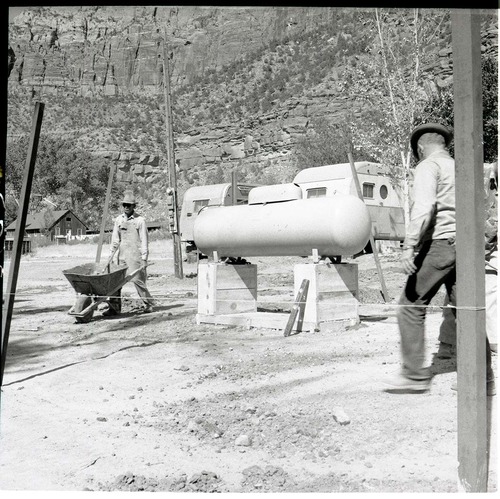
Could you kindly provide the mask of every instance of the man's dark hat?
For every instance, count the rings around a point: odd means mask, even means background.
[[[419,139],[423,134],[430,133],[437,133],[443,136],[445,140],[446,148],[452,140],[453,135],[450,129],[445,126],[438,123],[425,123],[418,126],[413,130],[411,134],[410,141],[411,147],[414,155],[418,160],[417,148],[417,144]]]

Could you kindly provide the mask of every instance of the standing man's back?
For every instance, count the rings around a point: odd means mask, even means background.
[[[410,218],[401,258],[401,264],[404,271],[408,276],[405,288],[399,301],[398,320],[401,342],[401,373],[386,382],[390,387],[385,390],[394,393],[423,392],[429,389],[432,376],[430,367],[425,365],[425,320],[427,307],[442,285],[445,286],[450,303],[455,306],[456,270],[455,265],[456,261],[455,240],[456,229],[455,212],[455,163],[447,149],[452,137],[451,132],[444,126],[434,123],[419,125],[412,133],[410,141],[415,157],[420,161],[415,170],[410,209]]]

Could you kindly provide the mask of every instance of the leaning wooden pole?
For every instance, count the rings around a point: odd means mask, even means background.
[[[107,189],[104,208],[99,237],[96,258],[95,262],[98,263],[100,262],[104,237],[106,222],[108,217],[110,200],[114,175],[115,175],[116,165],[112,163],[110,170]]]
[[[370,241],[380,283],[381,287],[381,293],[385,303],[389,300],[389,295],[386,287],[385,280],[383,276],[382,268],[379,261],[377,249],[373,235],[372,229],[370,232]],[[364,197],[361,188],[354,161],[351,153],[348,153],[348,157],[351,169],[353,180],[355,184],[358,197],[364,202]]]
[[[5,300],[2,317],[2,333],[1,354],[0,377],[0,386],[3,386],[3,377],[6,359],[9,335],[18,276],[23,242],[32,184],[36,159],[39,138],[43,116],[44,104],[40,102],[36,102],[35,107],[32,124],[32,130],[30,138],[23,182],[17,219],[8,281]]]
[[[458,475],[460,489],[467,492],[486,492],[488,469],[487,442],[485,293],[484,238],[484,195],[483,176],[481,53],[480,14],[468,9],[452,11],[453,82],[454,90],[454,129],[456,176],[456,191],[457,303],[457,353],[458,393],[457,397],[458,443]]]
[[[231,190],[232,204],[237,206],[238,202],[238,191],[237,178],[237,174],[235,170],[233,170],[231,176]]]
[[[170,79],[169,60],[166,48],[166,34],[164,30],[163,47],[163,67],[164,95],[166,114],[167,148],[167,157],[169,180],[170,187],[173,191],[173,198],[174,202],[173,211],[173,215],[175,218],[175,224],[176,230],[172,232],[173,244],[174,268],[176,277],[182,279],[183,277],[182,254],[179,227],[179,221],[177,195],[177,187],[176,168],[174,152],[173,123],[171,109],[170,86]]]

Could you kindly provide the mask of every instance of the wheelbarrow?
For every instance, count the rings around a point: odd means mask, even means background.
[[[77,322],[82,323],[88,323],[92,319],[94,311],[98,306],[123,287],[126,283],[130,282],[141,269],[137,269],[130,274],[126,275],[128,268],[125,264],[117,264],[111,263],[112,256],[104,268],[99,270],[97,263],[89,263],[74,267],[67,270],[63,270],[63,273],[77,293],[77,298],[75,303],[68,312],[69,315],[74,316]]]

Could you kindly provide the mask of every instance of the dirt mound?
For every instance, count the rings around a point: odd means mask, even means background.
[[[119,476],[112,482],[105,484],[99,483],[96,489],[87,488],[88,492],[94,490],[105,491],[150,492],[200,492],[205,493],[224,492],[223,488],[223,484],[219,477],[215,473],[208,471],[204,471],[192,475],[189,479],[186,474],[171,478],[167,477],[159,479],[134,474],[130,472]]]

